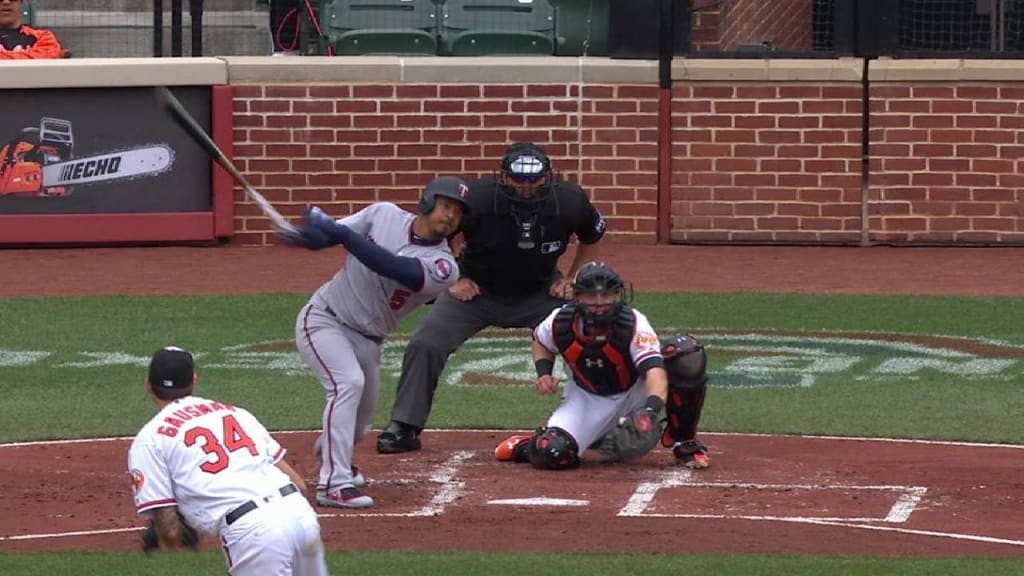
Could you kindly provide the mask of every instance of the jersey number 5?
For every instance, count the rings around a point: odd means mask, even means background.
[[[214,459],[201,465],[199,469],[211,474],[216,474],[228,467],[230,459],[228,452],[234,452],[245,447],[254,456],[259,454],[251,437],[246,434],[233,415],[228,414],[223,417],[223,444],[212,431],[204,427],[197,427],[188,430],[184,437],[185,445],[191,447],[201,438],[203,442],[202,448],[205,453],[215,455]]]
[[[406,303],[407,299],[411,296],[411,292],[397,288],[393,293],[390,302],[390,308],[393,310],[398,310]]]

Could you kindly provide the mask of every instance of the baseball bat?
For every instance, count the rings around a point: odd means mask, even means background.
[[[167,87],[163,86],[155,87],[157,99],[161,106],[169,111],[175,120],[195,142],[202,146],[211,157],[224,169],[243,190],[247,196],[258,205],[261,210],[272,222],[277,229],[287,231],[295,231],[295,227],[284,218],[264,196],[252,187],[246,179],[223,152],[183,106]]]

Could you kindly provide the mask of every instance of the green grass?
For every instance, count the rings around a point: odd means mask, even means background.
[[[37,351],[48,356],[27,365],[13,366],[0,355],[0,377],[6,394],[0,409],[0,441],[134,434],[153,411],[143,389],[146,362],[153,350],[167,343],[177,343],[199,354],[200,393],[250,408],[273,429],[309,429],[318,427],[323,400],[322,391],[293,351],[294,318],[307,296],[303,294],[271,294],[256,296],[167,297],[21,298],[0,301],[5,330],[0,338],[0,351]],[[658,328],[671,327],[704,333],[710,350],[712,383],[701,426],[704,430],[875,436],[1024,443],[1024,359],[1009,359],[1015,364],[996,376],[960,374],[924,368],[907,378],[889,375],[879,379],[870,370],[883,364],[895,352],[879,346],[840,346],[828,353],[855,354],[864,369],[818,374],[812,387],[735,387],[744,377],[732,368],[738,357],[728,350],[737,344],[716,337],[716,331],[743,330],[874,332],[951,335],[1004,341],[1018,347],[1024,345],[1024,299],[887,296],[821,296],[762,294],[640,294],[635,303]],[[530,377],[528,342],[524,335],[519,343],[508,344],[504,353],[521,358],[519,386],[440,386],[429,425],[438,428],[532,428],[549,413],[557,399],[537,396],[528,384]],[[394,392],[400,349],[387,351],[393,367],[382,374],[384,383],[375,425],[385,425]],[[495,352],[467,346],[454,355],[449,367],[495,356]],[[241,357],[230,347],[269,341],[279,342],[279,351]],[[418,315],[400,325],[399,333],[409,333]]]
[[[923,559],[827,558],[645,554],[590,554],[351,552],[330,552],[328,556],[328,567],[332,574],[375,574],[393,576],[419,576],[441,574],[448,576],[504,575],[555,576],[592,576],[600,574],[717,574],[763,576],[875,576],[880,574],[907,576],[1007,576],[1020,574],[1021,562],[1013,559],[967,559],[957,558]],[[0,572],[7,576],[65,575],[86,576],[177,576],[184,574],[199,576],[224,574],[223,557],[217,552],[158,554],[150,558],[131,552],[71,552],[65,553],[0,554]]]

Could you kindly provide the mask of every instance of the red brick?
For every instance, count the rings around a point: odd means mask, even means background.
[[[913,87],[912,93],[912,97],[916,99],[945,99],[949,100],[956,97],[954,89],[950,87],[933,85],[918,85]]]
[[[378,110],[377,103],[372,100],[340,100],[335,103],[335,112],[339,114],[360,113],[376,113]]]
[[[974,201],[981,202],[1020,202],[1019,192],[1014,190],[1004,189],[996,189],[994,190],[975,190],[972,195]]]
[[[817,204],[807,203],[792,203],[784,202],[777,204],[777,214],[781,216],[820,216],[820,209]]]
[[[352,125],[352,117],[349,115],[343,115],[330,114],[326,115],[313,115],[309,116],[309,126],[313,128],[350,128]]]
[[[762,230],[795,230],[799,228],[799,219],[795,217],[766,216],[756,218],[756,228]]]
[[[264,97],[269,98],[281,98],[289,100],[303,98],[307,97],[307,86],[301,86],[265,85],[264,88]]]
[[[776,120],[779,128],[786,129],[816,129],[821,128],[822,118],[818,116],[808,115],[796,115],[794,116],[765,116],[765,118]],[[829,132],[835,134],[833,130]]]
[[[335,131],[336,140],[339,142],[360,143],[373,143],[379,140],[377,131],[362,129],[343,129]]]
[[[733,124],[733,117],[728,115],[698,115],[690,118],[690,125],[695,128],[722,127],[731,127]]]
[[[985,157],[990,158],[996,156],[997,149],[996,146],[984,144],[964,144],[960,145],[957,145],[955,154],[959,157],[967,157],[976,158]]]
[[[927,195],[928,199],[932,201],[955,202],[966,202],[971,200],[971,191],[961,188],[936,188],[929,189]]]
[[[915,173],[911,175],[911,183],[915,186],[948,186],[953,185],[953,175],[948,173]]]
[[[911,90],[909,86],[894,85],[886,84],[874,84],[870,86],[870,97],[873,99],[885,100],[886,99],[895,99],[899,98],[906,99],[911,97]],[[928,96],[924,96],[918,95],[915,91],[914,98],[938,97],[936,95]],[[954,94],[950,89],[948,93],[950,97]]]
[[[740,99],[774,99],[778,97],[778,92],[779,88],[774,86],[751,86],[741,85],[735,88],[735,98]]]
[[[980,100],[984,99],[991,100],[995,100],[1000,97],[999,88],[992,86],[961,86],[956,86],[956,98],[962,100]]]
[[[1004,130],[975,130],[973,133],[973,141],[979,143],[1010,144],[1015,142],[1015,132]]]
[[[692,87],[692,97],[696,99],[729,99],[733,98],[735,89],[730,86],[710,86],[697,84]],[[751,94],[745,94],[739,98],[752,98]]]
[[[764,187],[771,187],[776,186],[778,181],[791,175],[760,174],[762,173],[745,173],[743,174],[735,174],[733,179],[735,186]]]
[[[715,114],[730,114],[734,115],[741,114],[754,114],[756,111],[756,103],[751,100],[728,100],[724,101],[715,101],[713,104]]]
[[[975,112],[975,108],[978,103],[971,100],[935,100],[930,103],[931,112],[938,114],[969,114]]]
[[[990,115],[970,115],[968,116],[958,116],[956,119],[956,126],[960,128],[995,128],[997,125],[997,117]]]
[[[477,85],[465,84],[452,84],[448,85],[439,85],[439,98],[448,99],[468,99],[479,98],[481,95],[481,87]]]
[[[926,100],[887,100],[885,109],[889,112],[896,113],[924,114],[930,112],[932,103]]]
[[[958,203],[954,205],[954,210],[955,214],[963,216],[991,216],[997,214],[997,205],[992,203],[986,203],[972,202],[970,203]]]
[[[502,99],[517,98],[523,98],[525,95],[525,87],[517,84],[504,84],[500,85],[487,85],[483,86],[483,98],[498,98]]]
[[[352,97],[357,99],[364,98],[374,100],[388,98],[394,98],[396,86],[390,85],[356,85],[352,87]]]
[[[954,129],[940,129],[936,130],[932,130],[930,139],[926,136],[922,136],[916,139],[916,141],[938,143],[950,143],[957,144],[972,141],[972,134],[970,130]]]
[[[310,98],[318,98],[330,100],[341,100],[351,98],[351,90],[352,86],[346,85],[312,85],[308,87],[308,93]]]

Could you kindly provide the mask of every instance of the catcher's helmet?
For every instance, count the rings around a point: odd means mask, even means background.
[[[618,314],[625,304],[626,292],[624,283],[620,276],[607,264],[603,262],[589,262],[579,269],[574,279],[573,288],[577,309],[581,315],[585,325],[608,325]],[[580,296],[591,294],[604,294],[613,293],[616,297],[615,301],[603,312],[599,312],[590,306],[580,301]]]
[[[454,176],[441,176],[428,183],[421,196],[418,206],[418,210],[420,214],[426,215],[433,211],[438,196],[444,196],[460,203],[464,214],[468,213],[469,208],[467,200],[468,192],[468,187],[462,179]]]

